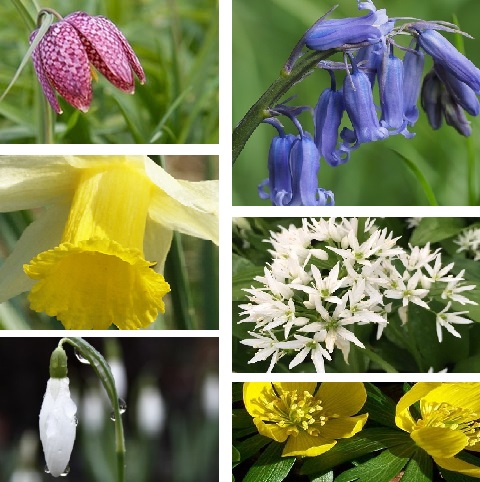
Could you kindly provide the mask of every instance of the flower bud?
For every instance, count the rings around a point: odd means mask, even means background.
[[[429,123],[434,130],[439,129],[442,124],[442,110],[441,103],[442,83],[433,69],[425,77],[422,85],[421,96],[421,105],[427,116]]]

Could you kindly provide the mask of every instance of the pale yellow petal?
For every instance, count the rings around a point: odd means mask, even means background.
[[[471,477],[480,478],[480,467],[475,466],[459,459],[452,457],[453,458],[448,458],[434,457],[435,462],[441,467],[448,470],[453,472],[457,472]]]
[[[0,156],[0,212],[6,212],[41,207],[62,200],[68,199],[72,197],[78,176],[78,171],[69,164],[69,156]]]
[[[458,430],[452,430],[448,428],[434,427],[425,427],[412,431],[410,435],[417,444],[433,457],[440,457],[445,458],[452,457],[457,454],[467,446],[468,440],[467,436]]]
[[[64,226],[69,214],[69,205],[65,204],[57,204],[46,209],[37,216],[39,217],[26,228],[17,242],[12,253],[8,257],[0,268],[0,302],[4,301],[32,288],[34,281],[29,278],[23,270],[23,266],[38,254],[54,247],[60,242]]]
[[[171,245],[173,234],[172,230],[147,218],[144,241],[144,250],[145,258],[150,261],[156,263],[152,268],[157,272],[163,274],[165,262],[167,256]]]
[[[302,431],[296,437],[292,436],[289,437],[286,445],[281,456],[300,456],[311,457],[320,455],[326,452],[336,445],[336,441],[317,436],[316,437],[312,436],[307,433]]]
[[[366,400],[366,391],[363,383],[355,382],[347,382],[343,383],[331,382],[323,382],[317,393],[316,398],[322,401],[325,415],[329,416],[333,415],[348,416],[356,414],[363,406]]]

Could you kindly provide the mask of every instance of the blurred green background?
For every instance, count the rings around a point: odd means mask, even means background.
[[[403,160],[393,150],[400,152],[421,169],[436,195],[438,203],[444,205],[467,205],[467,142],[471,142],[471,151],[477,153],[480,146],[480,123],[478,119],[472,119],[472,135],[468,141],[450,127],[444,125],[437,132],[431,129],[422,110],[418,123],[411,129],[417,136],[409,140],[398,135],[381,142],[362,145],[358,150],[353,152],[347,164],[334,168],[321,161],[319,186],[334,191],[336,205],[428,205],[424,191]],[[335,4],[340,4],[331,18],[362,15],[355,0],[233,0],[233,125],[237,124],[250,107],[276,78],[294,46],[307,29]],[[414,17],[423,19],[452,21],[453,15],[457,16],[460,28],[478,39],[465,39],[465,53],[476,65],[480,65],[480,2],[476,0],[439,0],[424,2],[416,0],[375,0],[376,8],[386,8],[389,17]],[[233,205],[269,205],[269,201],[259,200],[257,193],[257,184],[268,176],[267,159],[270,142],[276,131],[269,125],[260,125],[254,133],[233,168]],[[328,74],[319,70],[291,89],[287,96],[298,94],[291,105],[315,105],[321,92],[330,85]],[[300,118],[306,129],[312,133],[313,126],[309,113],[304,113]],[[294,132],[289,121],[282,118],[282,122],[290,132]],[[479,184],[477,174],[475,178],[478,199]],[[454,36],[447,34],[449,41],[455,42]],[[424,73],[432,62],[428,59]],[[478,158],[476,164],[478,173],[480,168]],[[342,60],[338,53],[333,59]]]
[[[122,417],[126,446],[126,480],[134,482],[218,482],[218,338],[97,338],[86,340],[105,357],[112,369],[119,395],[126,403],[126,410]],[[53,476],[44,473],[45,461],[38,433],[39,414],[49,375],[50,356],[61,338],[40,338],[24,337],[20,338],[1,338],[0,343],[0,374],[2,382],[2,396],[0,400],[0,481],[5,482],[53,482]],[[77,434],[70,461],[70,472],[67,478],[54,479],[75,482],[117,482],[114,435],[114,423],[110,420],[111,406],[98,378],[90,365],[81,363],[75,357],[73,347],[65,345],[68,361],[68,374],[72,399],[77,405]]]
[[[90,14],[107,16],[118,26],[134,49],[146,73],[147,81],[143,87],[137,81],[135,95],[128,95],[118,90],[99,74],[99,82],[93,81],[93,98],[89,112],[84,114],[60,100],[64,113],[56,118],[54,142],[60,143],[218,143],[218,0],[3,0],[0,6],[0,89],[2,93],[10,82],[27,50],[30,30],[13,4],[21,3],[31,12],[35,12],[35,2],[40,8],[51,7],[64,16],[80,9]],[[30,60],[12,89],[0,104],[0,143],[34,143],[40,140],[41,111],[39,85]]]

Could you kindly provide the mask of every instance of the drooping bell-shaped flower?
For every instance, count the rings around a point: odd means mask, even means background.
[[[277,119],[269,119],[265,120],[278,130],[279,134],[272,139],[269,151],[268,162],[269,178],[263,181],[258,188],[259,196],[262,200],[270,198],[273,205],[286,205],[291,201],[292,195],[292,183],[290,167],[290,152],[296,137],[291,134],[286,134],[280,123]],[[270,191],[269,193],[264,190],[267,185]]]
[[[419,117],[419,112],[417,104],[421,89],[424,63],[424,55],[422,51],[420,51],[417,43],[417,48],[414,50],[408,50],[405,54],[403,61],[403,90],[404,115],[409,125],[413,126]]]
[[[360,144],[388,138],[388,130],[380,125],[373,100],[373,96],[370,82],[366,74],[360,70],[354,61],[352,61],[352,73],[344,78],[343,92],[345,108],[350,119],[354,130],[344,128],[341,133],[341,136],[344,141],[341,147],[342,150],[349,151],[358,148]]]
[[[50,474],[55,477],[66,473],[76,434],[76,414],[77,408],[70,396],[69,385],[69,379],[67,375],[66,356],[63,348],[57,348],[52,354],[50,364],[50,378],[47,383],[47,387],[39,416],[39,430],[47,467]]]
[[[471,128],[470,123],[466,117],[463,108],[459,105],[455,99],[446,88],[443,87],[441,97],[442,109],[447,125],[454,127],[457,131],[460,134],[467,137],[471,135]]]
[[[347,162],[349,158],[349,153],[337,149],[338,133],[344,110],[343,93],[336,90],[335,78],[333,72],[329,71],[332,80],[331,87],[324,90],[320,96],[314,111],[315,137],[315,143],[320,154],[326,160],[329,165],[334,166]]]
[[[432,69],[425,77],[423,81],[421,93],[421,105],[427,116],[428,121],[432,128],[436,130],[440,128],[442,124],[442,113],[441,98],[443,86],[435,71]]]
[[[384,46],[383,42],[378,42],[376,43],[365,47],[361,47],[357,52],[355,56],[355,62],[367,76],[369,78],[372,88],[373,88],[377,74],[377,71],[381,64],[383,58],[384,50]]]
[[[388,33],[393,29],[393,22],[390,22],[385,9],[376,11],[372,10],[369,14],[359,17],[326,20],[322,16],[305,34],[303,40],[305,45],[310,49],[320,51],[341,47],[345,45],[367,42],[372,43],[377,43]]]
[[[455,48],[448,40],[435,30],[427,29],[419,32],[418,39],[420,45],[433,59],[436,63],[440,64],[455,77],[469,86],[475,93],[480,93],[480,70],[468,59]]]
[[[55,112],[63,113],[55,94],[55,91],[74,107],[84,112],[88,111],[92,96],[91,78],[92,74],[91,69],[92,65],[110,81],[117,88],[127,93],[133,93],[135,86],[133,73],[135,73],[143,85],[146,79],[144,72],[133,50],[119,29],[107,18],[100,16],[92,16],[80,11],[69,15],[55,24],[51,25],[32,53],[34,67],[46,97]],[[30,35],[30,44],[35,39],[38,29]]]

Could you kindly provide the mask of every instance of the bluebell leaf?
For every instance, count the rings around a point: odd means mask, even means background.
[[[347,162],[349,158],[349,153],[337,149],[338,133],[344,110],[343,94],[339,91],[335,90],[334,77],[332,77],[332,87],[324,90],[320,96],[314,111],[315,137],[315,143],[321,156],[323,156],[329,165],[334,166]]]
[[[364,42],[375,43],[379,41],[388,33],[393,29],[393,23],[388,18],[384,9],[363,16],[343,19],[321,20],[314,24],[306,33],[303,40],[306,46],[311,49],[319,51],[342,47],[347,44],[355,44]]]
[[[346,75],[343,86],[343,92],[345,108],[350,119],[354,130],[353,133],[350,129],[344,128],[340,134],[344,142],[340,148],[348,152],[349,151],[358,148],[361,143],[365,143],[387,138],[389,134],[387,129],[381,126],[377,116],[372,94],[370,81],[365,73],[358,69],[357,65],[353,62],[351,75]],[[350,146],[347,144],[354,144]]]
[[[422,85],[421,94],[421,105],[427,116],[428,121],[432,128],[436,130],[440,128],[442,124],[442,105],[441,101],[442,89],[442,83],[433,69],[425,77]]]
[[[471,131],[470,122],[468,121],[462,108],[454,99],[446,88],[443,88],[441,97],[442,109],[447,124],[455,128],[459,134],[467,137],[471,135]]]
[[[434,30],[425,30],[419,32],[418,41],[421,47],[433,58],[435,62],[440,64],[454,76],[459,80],[465,83],[476,93],[480,93],[480,70],[468,59],[463,55],[446,39],[439,33]]]
[[[403,61],[404,76],[403,85],[404,116],[410,125],[414,125],[419,116],[419,112],[417,104],[421,89],[424,64],[424,53],[417,49],[415,50],[410,50],[406,52]]]
[[[290,156],[290,164],[292,176],[292,181],[293,197],[289,205],[306,206],[314,206],[319,205],[318,192],[318,173],[320,166],[320,155],[314,141],[308,132],[302,136],[298,136],[293,145]]]
[[[435,63],[434,68],[437,75],[443,83],[456,103],[460,105],[463,109],[473,116],[477,116],[480,111],[480,104],[474,91],[466,84],[454,76],[441,64]]]

